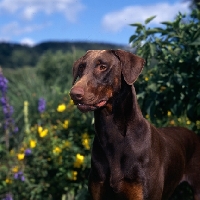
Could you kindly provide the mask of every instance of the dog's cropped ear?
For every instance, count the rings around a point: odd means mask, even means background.
[[[129,52],[122,50],[112,50],[112,51],[116,57],[117,56],[121,63],[122,73],[127,84],[131,85],[136,81],[142,70],[144,66],[145,62],[146,61],[142,58]]]

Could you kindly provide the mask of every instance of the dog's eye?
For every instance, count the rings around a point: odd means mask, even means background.
[[[102,64],[99,66],[99,68],[102,72],[103,71],[107,69],[107,66]]]

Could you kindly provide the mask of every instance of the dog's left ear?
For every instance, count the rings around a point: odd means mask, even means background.
[[[117,56],[121,63],[122,73],[127,84],[131,85],[136,81],[142,70],[144,66],[145,62],[145,60],[144,59],[129,52],[122,50],[112,50],[112,54],[113,52],[115,56]]]

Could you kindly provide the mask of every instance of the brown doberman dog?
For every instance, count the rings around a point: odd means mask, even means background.
[[[156,128],[144,118],[138,105],[135,90],[133,84],[141,72],[145,63],[143,59],[131,53],[121,50],[91,50],[75,62],[73,69],[74,82],[70,94],[73,101],[82,112],[90,111],[94,111],[96,135],[93,142],[91,166],[91,170],[89,178],[89,190],[93,200],[167,200],[171,195],[178,184],[183,181],[187,181],[192,187],[195,200],[200,200],[200,139],[195,133],[185,128],[178,127],[160,128]]]

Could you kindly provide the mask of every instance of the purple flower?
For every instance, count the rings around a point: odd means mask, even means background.
[[[24,182],[25,180],[25,178],[23,174],[21,177],[21,181]]]
[[[20,171],[14,174],[14,179],[17,179],[22,181],[23,183],[25,180],[25,179],[24,175],[22,171]]]
[[[15,133],[16,133],[20,130],[19,129],[16,125],[13,131]]]
[[[1,89],[2,93],[5,93],[7,89],[7,85],[8,81],[3,75],[4,74],[0,73],[0,91]]]
[[[19,174],[17,173],[14,174],[14,179],[18,179]]]
[[[5,115],[6,118],[10,118],[12,115],[14,111],[13,107],[9,105],[8,106],[8,102],[6,105],[3,105],[3,111]]]
[[[28,156],[32,154],[32,153],[31,149],[26,149],[25,151],[25,155]]]
[[[4,116],[4,126],[3,124],[4,129],[10,133],[14,133],[18,132],[18,128],[15,126],[14,119],[12,117],[14,110],[12,106],[9,103],[8,99],[6,95],[8,84],[7,86],[8,81],[3,75],[0,68],[0,91],[2,95],[0,99],[0,103],[1,103]],[[9,143],[7,141],[7,143],[9,147]]]
[[[40,98],[38,102],[38,110],[41,114],[42,113],[45,111],[46,106],[46,102],[44,98]]]
[[[2,200],[13,200],[12,195],[10,194],[6,194],[6,197]]]
[[[7,102],[6,97],[1,97],[1,99],[0,100],[2,105],[5,106]]]

